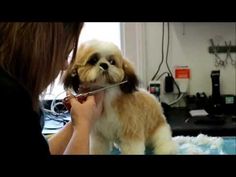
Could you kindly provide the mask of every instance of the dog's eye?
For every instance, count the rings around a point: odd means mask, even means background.
[[[93,54],[95,55],[92,55],[88,61],[89,64],[94,65],[98,62],[99,58],[97,54]]]
[[[115,65],[116,63],[114,58],[112,57],[111,56],[108,60],[108,61],[111,65]]]

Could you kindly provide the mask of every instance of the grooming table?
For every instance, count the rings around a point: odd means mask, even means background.
[[[194,155],[198,154],[209,155],[236,155],[236,137],[234,136],[230,137],[217,137],[209,136],[202,134],[197,135],[199,136],[177,136],[173,137],[173,139],[178,145],[178,150],[177,154],[184,155]],[[120,153],[119,148],[118,150],[115,146],[110,154],[115,155],[119,155]],[[151,149],[149,148],[148,147],[145,153],[147,155],[151,155],[153,154]]]

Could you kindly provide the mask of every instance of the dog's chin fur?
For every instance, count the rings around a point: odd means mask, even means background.
[[[156,98],[145,90],[137,87],[138,85],[138,80],[132,65],[128,60],[124,59],[119,49],[114,44],[102,41],[91,40],[82,44],[78,50],[76,60],[69,66],[64,79],[64,84],[65,88],[73,88],[77,92],[79,87],[81,84],[87,87],[98,85],[108,85],[127,80],[128,82],[117,87],[112,88],[105,91],[104,103],[104,107],[102,115],[95,124],[91,134],[91,154],[109,154],[114,142],[118,145],[122,154],[144,154],[146,146],[152,146],[155,154],[175,154],[177,149],[176,144],[173,142],[170,127],[164,115],[160,104]]]

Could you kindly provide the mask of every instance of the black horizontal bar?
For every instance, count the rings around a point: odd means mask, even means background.
[[[222,46],[217,46],[219,47],[215,47],[217,53],[227,53],[227,51],[229,48],[230,47]],[[230,49],[231,54],[232,53],[236,53],[236,46],[231,46]],[[209,52],[210,53],[214,53],[214,52],[213,48],[214,49],[212,46],[208,48]]]

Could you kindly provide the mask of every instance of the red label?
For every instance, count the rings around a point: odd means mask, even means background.
[[[176,68],[175,71],[175,78],[178,79],[189,79],[190,77],[190,69],[188,68]]]

